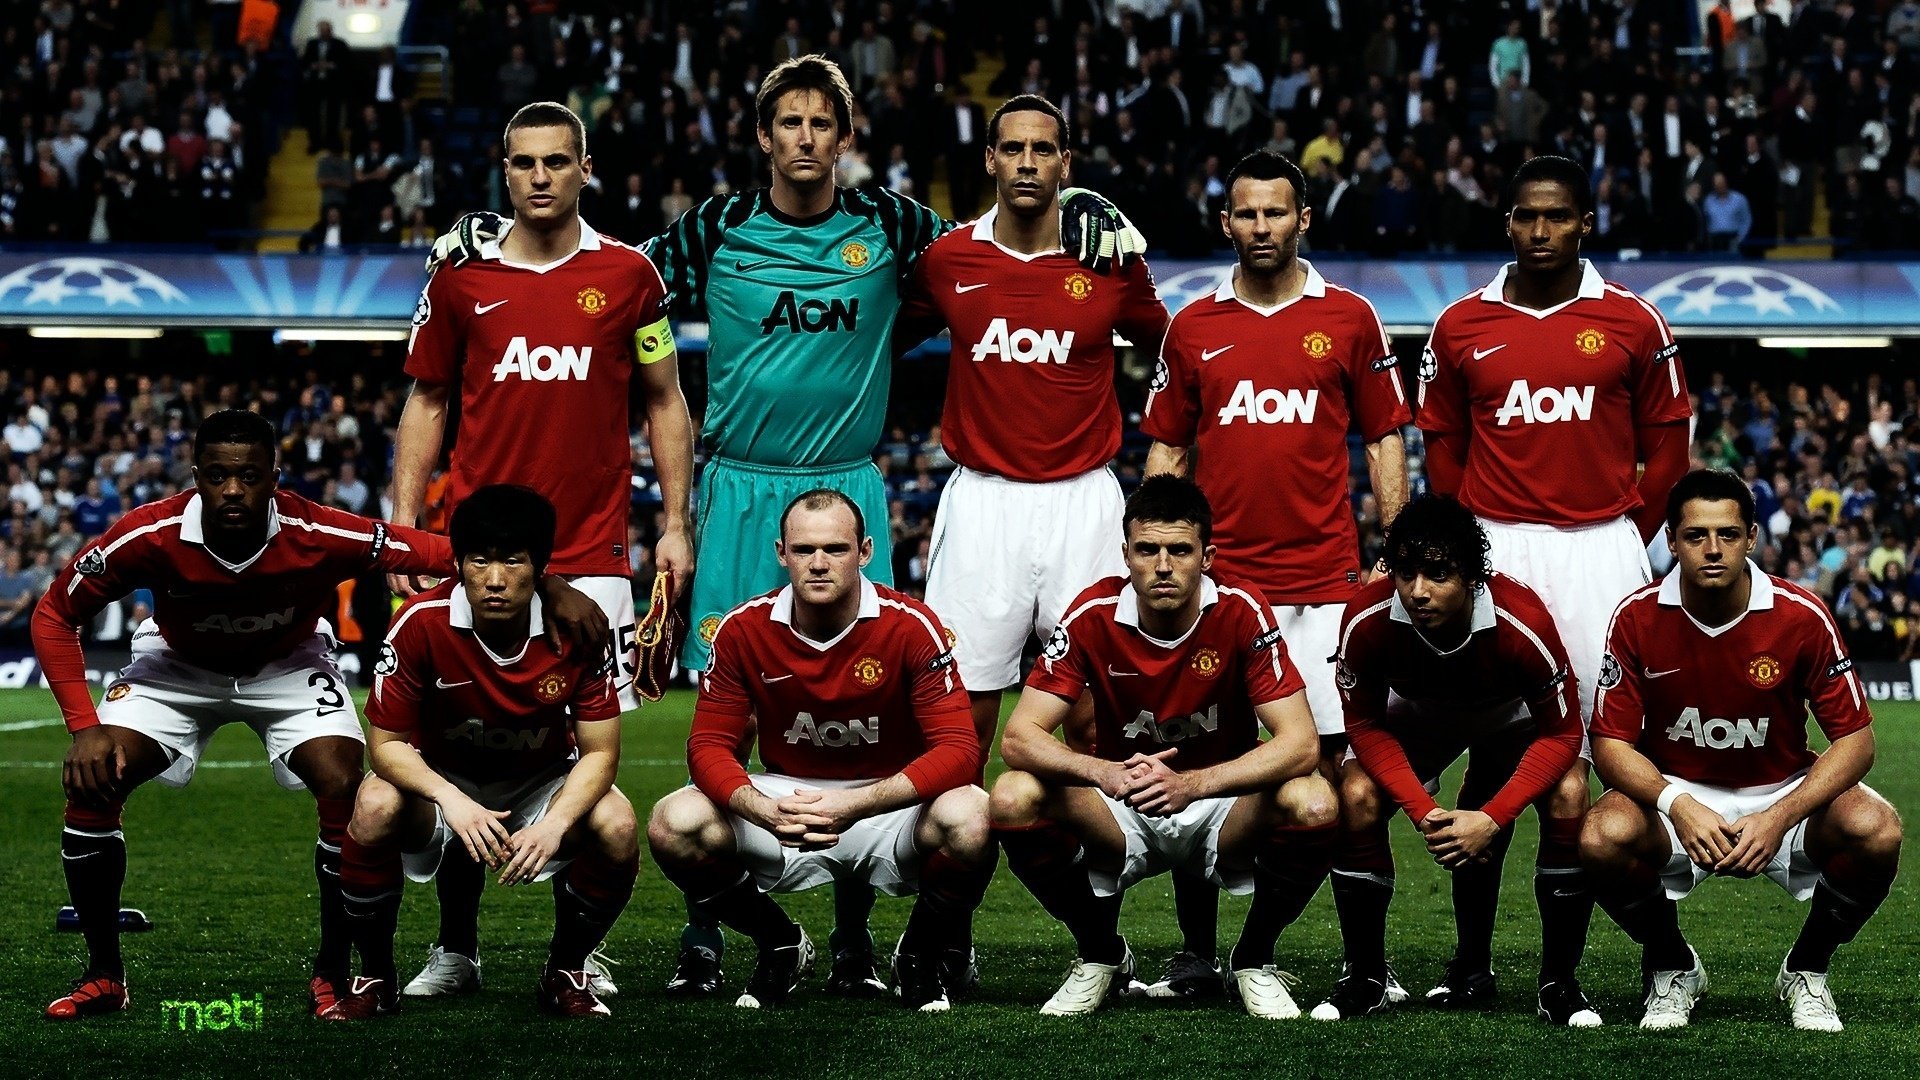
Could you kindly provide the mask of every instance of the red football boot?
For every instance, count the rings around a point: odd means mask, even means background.
[[[590,989],[590,975],[585,971],[569,971],[547,970],[538,983],[537,1000],[541,1009],[553,1015],[570,1018],[604,1018],[610,1016],[610,1010]]]
[[[346,993],[340,995],[330,1006],[316,1014],[320,1020],[343,1021],[362,1020],[395,1012],[398,1005],[398,991],[393,981],[356,976],[352,980]]]
[[[52,1002],[46,1007],[44,1015],[49,1019],[68,1020],[101,1015],[126,1010],[129,1005],[129,995],[124,977],[95,976],[75,981],[70,993]]]
[[[309,1012],[311,1016],[318,1016],[332,1006],[339,998],[338,988],[332,978],[316,973],[311,978],[309,988]]]

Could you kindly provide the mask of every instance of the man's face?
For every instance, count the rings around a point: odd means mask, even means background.
[[[561,222],[577,214],[580,194],[592,171],[592,159],[576,155],[571,128],[563,126],[518,128],[509,134],[504,167],[509,196],[517,218],[539,222]]]
[[[1060,124],[1052,117],[1042,112],[1024,111],[1006,114],[1000,120],[997,140],[986,150],[986,170],[994,178],[998,205],[1004,210],[1026,218],[1036,217],[1053,209],[1070,163],[1070,154],[1060,143]]]
[[[1210,568],[1215,549],[1212,545],[1202,543],[1198,526],[1187,522],[1134,521],[1128,525],[1124,557],[1140,607],[1163,614],[1171,614],[1186,610],[1196,603],[1201,576]]]
[[[1424,631],[1431,632],[1461,623],[1472,604],[1472,591],[1456,567],[1437,562],[1430,562],[1423,565],[1398,569],[1394,575],[1394,586],[1398,597],[1416,626]]]
[[[828,607],[843,600],[858,588],[859,572],[873,556],[873,540],[859,536],[852,511],[836,501],[824,509],[794,508],[785,521],[782,540],[775,546],[780,560],[787,569],[797,602]]]
[[[762,152],[768,155],[774,174],[802,188],[831,182],[834,164],[851,142],[853,133],[840,131],[831,101],[825,94],[813,89],[796,89],[782,94],[775,102],[770,129],[759,129],[758,138]]]
[[[1694,590],[1717,591],[1735,587],[1744,575],[1746,562],[1757,540],[1756,527],[1743,524],[1738,503],[1732,500],[1693,499],[1684,504],[1678,524],[1669,529],[1668,540],[1670,550],[1681,569],[1685,583]]]
[[[263,532],[278,479],[271,448],[253,444],[212,444],[195,461],[193,472],[196,488],[202,502],[203,527],[209,535],[248,536]]]
[[[1264,274],[1277,273],[1295,261],[1301,236],[1310,228],[1311,209],[1301,210],[1291,181],[1285,178],[1262,180],[1243,176],[1235,181],[1229,192],[1229,207],[1222,212],[1222,228],[1232,243],[1242,267],[1249,272]]]
[[[1571,193],[1563,183],[1541,180],[1521,185],[1507,219],[1507,230],[1516,259],[1525,268],[1538,272],[1562,270],[1579,258],[1581,242],[1595,225],[1592,213],[1582,214]]]
[[[461,559],[458,567],[461,584],[472,611],[476,628],[502,624],[519,618],[529,607],[536,588],[538,576],[530,552],[521,550],[514,552],[470,552]]]

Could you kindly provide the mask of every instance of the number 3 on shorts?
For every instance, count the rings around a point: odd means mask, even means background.
[[[321,687],[317,700],[318,710],[321,714],[344,707],[345,699],[332,675],[327,672],[316,671],[311,674],[309,680],[309,687]]]

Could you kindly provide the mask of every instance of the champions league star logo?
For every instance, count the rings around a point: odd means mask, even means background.
[[[148,298],[159,303],[187,303],[187,295],[168,281],[138,266],[107,258],[75,256],[50,259],[30,264],[0,278],[0,306],[15,305],[26,307],[46,306],[70,310],[97,307],[144,307]],[[96,304],[74,302],[90,299]]]
[[[1841,306],[1826,293],[1796,277],[1771,268],[1731,265],[1695,269],[1670,277],[1641,294],[1642,298],[1661,307],[1667,315],[1676,319],[1688,315],[1713,316],[1721,309],[1740,309],[1763,321],[1785,321],[1822,312],[1841,310]],[[1733,311],[1720,312],[1721,317],[1732,317]]]

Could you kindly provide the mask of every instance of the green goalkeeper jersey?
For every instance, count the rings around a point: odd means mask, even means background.
[[[664,276],[676,317],[708,321],[708,406],[701,433],[717,456],[762,465],[801,469],[837,465],[869,458],[883,431],[890,385],[893,330],[914,259],[949,226],[930,209],[892,191],[839,189],[831,209],[813,218],[797,219],[775,209],[767,189],[707,199],[643,248]]]

